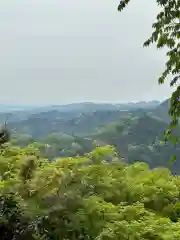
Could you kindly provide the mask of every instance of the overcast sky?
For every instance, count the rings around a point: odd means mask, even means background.
[[[67,0],[0,0],[0,103],[43,104],[58,104],[74,102],[90,101],[120,102],[159,99],[164,99],[170,95],[171,91],[168,85],[160,86],[157,83],[157,78],[163,69],[165,58],[162,52],[158,51],[154,48],[143,49],[142,44],[151,33],[151,26],[156,15],[156,8],[155,1],[151,1],[137,0],[133,1],[125,11],[121,13],[117,12],[118,0]]]

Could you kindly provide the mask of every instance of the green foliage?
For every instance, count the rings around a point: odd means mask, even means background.
[[[150,44],[155,43],[157,48],[166,48],[167,50],[166,57],[167,55],[167,60],[164,71],[158,80],[159,84],[163,84],[171,76],[170,87],[176,87],[176,90],[172,93],[171,99],[169,113],[171,117],[171,122],[170,127],[165,136],[167,139],[169,136],[169,129],[170,131],[177,126],[180,116],[180,87],[178,83],[180,79],[180,20],[179,22],[180,16],[180,0],[156,0],[158,6],[160,6],[160,9],[156,19],[156,22],[152,25],[153,29],[152,35],[150,37],[144,44],[145,47],[149,46]],[[120,11],[124,9],[131,0],[121,0],[118,9]]]
[[[180,178],[172,176],[169,170],[161,168],[150,170],[148,166],[144,163],[135,163],[132,165],[127,165],[121,161],[116,153],[114,148],[110,146],[98,147],[88,154],[82,157],[78,156],[73,158],[60,158],[53,162],[47,161],[39,157],[35,149],[22,149],[8,145],[4,149],[0,158],[0,235],[1,239],[47,239],[58,239],[62,240],[81,239],[87,240],[92,239],[106,240],[107,239],[135,239],[140,240],[144,239],[175,240],[180,238],[180,227],[179,223],[180,217]]]

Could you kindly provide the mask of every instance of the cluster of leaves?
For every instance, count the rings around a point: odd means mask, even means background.
[[[93,239],[103,240],[110,239],[140,239],[175,240],[180,238],[180,225],[179,221],[180,217],[180,178],[172,176],[168,169],[158,169],[150,170],[146,164],[138,162],[132,165],[126,165],[119,159],[113,147],[110,146],[98,147],[89,154],[82,157],[67,158],[57,159],[56,162],[50,162],[40,157],[37,150],[29,149],[22,149],[6,145],[1,152],[0,163],[0,227],[1,239],[61,239],[59,240],[82,239],[86,240]]]
[[[170,127],[167,131],[165,136],[165,140],[169,139],[171,135],[171,130],[177,126],[180,116],[180,88],[179,84],[180,76],[180,0],[156,0],[157,4],[160,8],[160,10],[157,16],[156,22],[152,25],[153,29],[152,35],[150,37],[144,44],[145,47],[149,46],[150,44],[155,43],[158,49],[163,48],[167,48],[167,60],[164,71],[158,80],[159,84],[163,84],[170,76],[171,78],[170,85],[171,87],[176,86],[176,88],[171,97],[171,103],[169,111],[172,120],[171,121]],[[121,0],[117,10],[121,11],[132,1],[130,0]],[[178,138],[173,137],[173,142],[177,143]]]

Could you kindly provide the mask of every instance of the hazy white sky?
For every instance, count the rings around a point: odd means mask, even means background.
[[[117,102],[159,99],[163,99],[169,96],[171,91],[168,85],[160,86],[157,83],[157,78],[163,69],[165,58],[162,52],[158,51],[154,48],[144,49],[141,44],[151,34],[151,26],[156,15],[156,8],[155,1],[151,1],[137,0],[133,1],[125,11],[121,13],[117,12],[118,0],[67,0],[0,0],[0,103],[14,103],[29,104],[42,103],[46,104],[53,103],[57,104],[81,101],[96,101]]]

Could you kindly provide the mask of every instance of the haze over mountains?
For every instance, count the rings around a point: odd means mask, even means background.
[[[50,161],[58,157],[82,155],[93,150],[96,145],[104,146],[105,145],[111,145],[115,146],[117,151],[122,155],[125,161],[131,163],[137,160],[147,162],[151,167],[164,166],[169,167],[168,163],[171,157],[174,153],[180,157],[180,147],[176,145],[176,150],[170,143],[167,147],[162,145],[163,135],[168,126],[170,119],[168,114],[169,100],[161,102],[156,101],[120,104],[96,103],[76,103],[67,105],[53,106],[45,106],[27,107],[24,111],[21,105],[18,111],[16,105],[13,111],[0,114],[0,120],[3,124],[4,119],[8,118],[8,127],[12,134],[12,143],[24,147],[35,142],[41,145],[41,151]],[[173,173],[179,173],[180,169],[179,162],[172,166]],[[49,144],[48,152],[45,146],[45,144]],[[180,136],[179,127],[176,132]]]
[[[103,104],[91,102],[79,103],[75,103],[63,105],[44,105],[46,106],[38,105],[32,105],[8,104],[0,104],[0,112],[4,112],[21,111],[38,109],[39,111],[42,110],[47,110],[56,109],[62,111],[74,110],[79,109],[83,110],[83,108],[90,107],[94,107],[92,106],[103,108],[104,105],[105,110],[108,106],[111,108],[116,107],[128,109],[126,108],[136,108],[140,107],[140,108],[156,106],[156,105],[160,104],[160,101],[152,100],[154,101],[147,101],[149,102],[143,101],[145,102],[141,101],[136,103],[131,103],[111,104]]]
[[[53,132],[59,133],[64,131],[69,134],[73,133],[78,135],[81,134],[88,134],[100,125],[108,124],[119,119],[120,117],[132,114],[139,116],[148,110],[150,114],[150,110],[153,109],[154,112],[157,106],[161,107],[159,102],[154,101],[149,103],[143,102],[136,103],[118,104],[107,104],[85,103],[78,103],[66,105],[58,106],[48,106],[31,109],[27,109],[26,111],[15,111],[7,115],[9,120],[9,126],[14,126],[18,131],[23,132],[23,127],[25,124],[25,128],[31,128],[30,134],[34,132],[33,136],[39,135],[35,126],[39,126],[39,132],[41,128],[46,132],[41,131],[41,134],[47,134]],[[4,114],[1,114],[1,117],[4,117]]]

